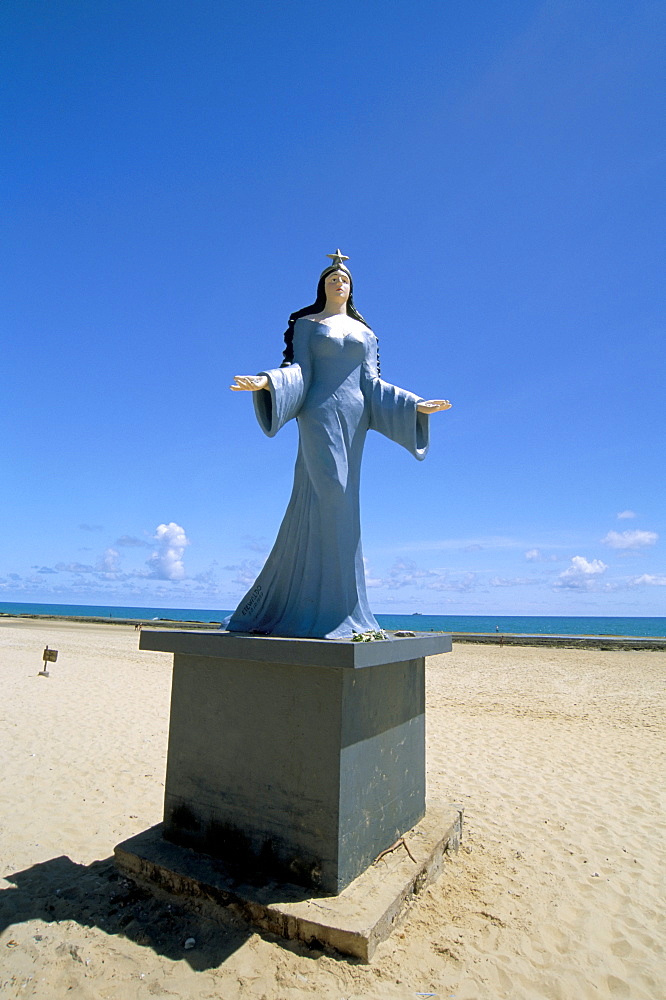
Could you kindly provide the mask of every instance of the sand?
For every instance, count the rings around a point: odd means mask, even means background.
[[[441,878],[414,901],[401,927],[367,965],[257,934],[228,912],[218,924],[139,890],[117,875],[112,860],[114,844],[161,821],[170,689],[170,656],[138,651],[136,631],[125,626],[0,621],[0,875],[0,996],[121,1000],[159,997],[276,1000],[406,1000],[424,993],[459,1000],[581,1000],[607,998],[662,1000],[666,995],[666,822],[664,816],[666,724],[666,653],[455,645],[453,653],[428,660],[428,787],[430,798],[464,803],[466,824],[462,851],[447,863]],[[45,644],[60,651],[49,678],[37,677]]]

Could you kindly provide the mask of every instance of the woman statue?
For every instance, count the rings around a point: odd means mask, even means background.
[[[298,419],[299,443],[292,494],[275,543],[260,575],[226,624],[227,630],[277,636],[340,639],[379,629],[367,601],[360,533],[359,496],[361,458],[367,429],[374,429],[407,448],[420,461],[427,454],[429,414],[449,408],[448,400],[426,400],[379,379],[377,338],[353,305],[351,274],[343,263],[349,259],[338,250],[320,277],[315,303],[292,314],[284,337],[286,345],[282,367],[251,376],[236,376],[232,391],[252,391],[256,415],[263,431],[272,438],[291,417]]]

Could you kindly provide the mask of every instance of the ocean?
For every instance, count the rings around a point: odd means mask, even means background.
[[[415,614],[376,614],[377,620],[384,629],[391,630],[409,629],[421,632],[427,631],[545,635],[599,635],[643,637],[666,637],[666,617],[593,617],[573,616],[435,615]],[[58,617],[80,617],[158,621],[163,620],[197,622],[221,622],[232,610],[215,610],[106,606],[14,603],[0,603],[0,615],[44,615]]]

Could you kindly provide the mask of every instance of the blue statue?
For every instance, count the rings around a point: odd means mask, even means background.
[[[356,634],[380,630],[367,601],[360,532],[359,491],[362,454],[367,430],[372,428],[408,449],[419,461],[426,456],[429,440],[429,414],[450,407],[448,400],[425,400],[380,379],[376,336],[353,305],[352,277],[344,262],[349,259],[338,250],[320,277],[315,303],[290,315],[282,366],[253,376],[235,376],[234,391],[252,391],[257,419],[264,432],[272,438],[289,419],[298,419],[299,443],[292,494],[276,540],[261,573],[225,626],[231,631],[286,637],[347,639]]]

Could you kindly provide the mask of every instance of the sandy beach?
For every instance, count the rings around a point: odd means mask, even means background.
[[[367,965],[257,933],[230,912],[215,923],[135,887],[116,872],[112,858],[115,844],[161,821],[171,676],[170,655],[138,651],[138,635],[132,627],[4,620],[0,621],[0,756],[0,996],[108,1000],[162,997],[273,1000],[407,1000],[420,994],[459,1000],[583,1000],[605,998],[660,1000],[666,995],[666,822],[664,813],[666,728],[666,653],[461,645],[428,661],[428,794],[431,799],[465,805],[463,849],[446,863],[442,877],[414,900],[402,925]],[[47,677],[38,676],[45,644],[60,652]]]

